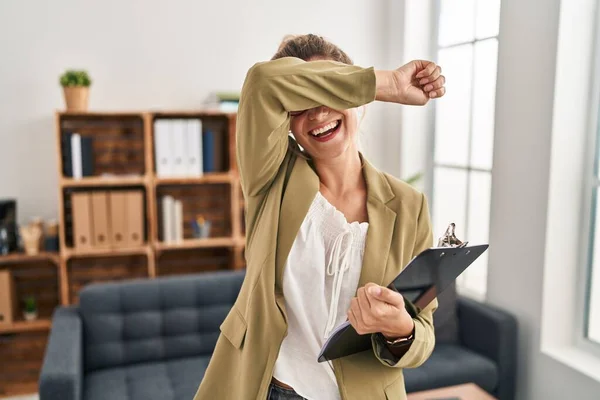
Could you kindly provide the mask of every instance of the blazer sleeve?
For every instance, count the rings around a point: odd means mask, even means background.
[[[414,340],[404,355],[399,359],[392,354],[383,343],[376,339],[376,335],[372,335],[372,342],[374,353],[379,360],[385,365],[397,368],[416,368],[423,364],[430,356],[435,346],[435,336],[433,322],[433,314],[438,306],[437,298],[433,298],[435,299],[419,313],[411,303],[412,313],[418,314],[413,320],[415,325],[414,336]],[[433,235],[428,205],[426,197],[422,194],[422,199],[420,212],[418,222],[416,240],[413,253],[411,258],[417,255],[433,245]]]
[[[277,60],[257,63],[248,72],[242,90],[238,112],[236,135],[237,157],[242,188],[246,196],[255,196],[269,187],[282,163],[288,149],[288,137],[290,122],[289,112],[308,109],[321,105],[340,110],[356,107],[375,100],[375,75],[373,67],[365,68],[329,61],[317,61],[307,62],[291,56]]]

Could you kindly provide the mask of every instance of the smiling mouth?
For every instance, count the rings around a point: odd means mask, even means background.
[[[337,130],[341,124],[341,119],[340,119],[330,123],[323,127],[309,131],[309,134],[314,137],[318,138],[322,138],[332,134],[333,132]]]

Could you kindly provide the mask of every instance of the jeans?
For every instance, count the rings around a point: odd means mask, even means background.
[[[275,385],[271,382],[269,389],[267,400],[307,400],[299,395],[292,389],[288,389]]]

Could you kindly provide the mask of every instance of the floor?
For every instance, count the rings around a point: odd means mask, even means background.
[[[5,398],[2,400],[39,400],[39,399],[38,395],[26,395],[28,396],[22,396]]]

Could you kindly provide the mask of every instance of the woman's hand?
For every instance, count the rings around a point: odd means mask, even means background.
[[[442,97],[445,93],[445,78],[441,73],[441,68],[433,62],[421,60],[414,60],[395,70],[391,71],[375,71],[376,77],[376,100],[396,103],[408,105],[425,105],[430,99]]]
[[[351,300],[351,306],[348,312],[348,318],[351,324],[359,334],[366,334],[380,332],[388,339],[393,339],[410,336],[414,328],[414,322],[412,318],[405,308],[404,300],[402,295],[385,287],[379,286],[373,283],[370,283],[358,289],[357,296]]]

